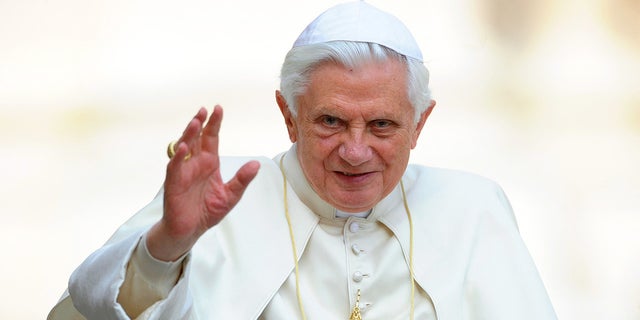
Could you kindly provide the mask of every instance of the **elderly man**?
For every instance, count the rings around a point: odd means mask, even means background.
[[[49,315],[49,319],[244,319],[555,319],[554,312],[534,265],[520,237],[507,199],[495,183],[471,174],[408,164],[409,156],[435,103],[429,96],[427,72],[420,51],[409,31],[396,18],[361,1],[335,6],[318,17],[303,31],[284,61],[281,77],[281,90],[276,92],[276,100],[285,121],[293,147],[274,158],[220,158],[217,146],[223,109],[217,105],[207,121],[207,111],[202,108],[188,125],[178,142],[169,146],[170,155],[164,187],[155,200],[124,224],[104,247],[92,254],[72,275],[68,292]]]

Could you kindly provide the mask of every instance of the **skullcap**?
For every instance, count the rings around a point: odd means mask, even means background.
[[[293,47],[302,46],[340,40],[344,41],[367,42],[376,43],[389,48],[403,55],[422,61],[423,57],[419,47],[408,28],[397,18],[391,14],[383,11],[363,1],[353,1],[334,6],[323,12],[307,26],[294,43]]]

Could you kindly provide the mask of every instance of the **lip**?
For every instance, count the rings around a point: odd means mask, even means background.
[[[339,171],[334,171],[334,174],[337,178],[339,180],[345,184],[350,185],[358,185],[367,183],[371,179],[372,179],[375,172],[368,172],[358,173]]]

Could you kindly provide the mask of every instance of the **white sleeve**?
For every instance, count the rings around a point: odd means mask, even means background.
[[[166,262],[155,259],[148,251],[146,244],[146,234],[139,241],[137,246],[128,265],[124,282],[120,288],[120,292],[118,296],[117,301],[131,318],[137,318],[146,310],[155,303],[161,300],[166,299],[170,292],[177,282],[182,272],[183,264],[187,254],[172,262]]]
[[[119,241],[108,244],[92,254],[74,271],[69,282],[69,291],[75,308],[88,319],[131,319],[120,302],[131,293],[142,293],[141,297],[135,296],[134,300],[152,304],[135,319],[187,319],[191,310],[192,300],[188,292],[189,259],[188,255],[182,262],[165,264],[145,259],[146,251],[137,250],[136,254],[137,258],[133,258],[134,254],[142,236],[142,232],[137,232]],[[144,287],[146,283],[152,282],[160,278],[162,283]],[[128,277],[134,282],[123,286]],[[121,287],[125,290],[134,290],[130,292],[124,292],[121,298]],[[128,276],[127,269],[134,271]],[[134,302],[128,301],[124,305],[129,305]],[[175,286],[171,286],[171,282],[175,282]],[[143,267],[145,272],[139,272]]]

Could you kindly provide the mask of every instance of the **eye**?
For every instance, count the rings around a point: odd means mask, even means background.
[[[371,122],[372,126],[377,129],[384,129],[390,127],[392,124],[392,122],[388,120],[385,120],[381,119],[379,120],[375,120]]]
[[[340,123],[340,119],[336,117],[327,115],[325,115],[320,118],[321,123],[329,127],[335,127],[339,125]]]
[[[372,133],[379,137],[384,137],[393,136],[396,131],[397,131],[398,127],[397,123],[391,120],[383,119],[378,119],[369,122],[369,127]]]

